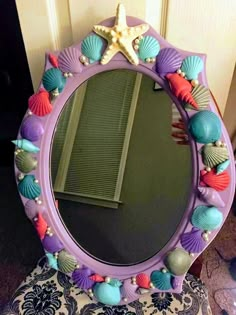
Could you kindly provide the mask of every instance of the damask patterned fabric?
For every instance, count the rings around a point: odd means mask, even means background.
[[[75,287],[68,276],[48,267],[44,257],[39,262],[37,266],[21,285],[17,290],[3,312],[3,315],[52,315],[56,314],[61,315],[150,315],[158,314],[167,315],[173,314],[184,315],[212,315],[208,302],[208,296],[206,288],[200,280],[189,274],[185,277],[182,294],[158,293],[154,293],[149,295],[145,295],[138,300],[124,306],[107,306],[100,303],[96,303],[81,290]]]

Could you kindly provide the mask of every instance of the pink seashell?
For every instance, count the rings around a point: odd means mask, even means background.
[[[141,273],[137,275],[136,278],[136,282],[139,287],[149,289],[150,287],[150,277],[147,275],[143,273]]]
[[[71,47],[64,49],[59,55],[58,59],[59,67],[62,72],[76,73],[80,73],[82,71],[82,67],[79,59],[80,57],[80,53],[78,49]]]
[[[33,113],[38,116],[44,116],[50,113],[51,112],[53,107],[52,106],[49,99],[49,93],[46,91],[41,89],[38,93],[34,94],[29,98],[28,102],[29,108],[32,112]]]
[[[198,190],[199,190],[200,198],[205,202],[210,205],[217,207],[224,207],[225,205],[224,201],[221,198],[218,192],[214,189],[210,187],[199,187]]]
[[[201,175],[200,177],[202,182],[208,186],[213,188],[218,191],[222,191],[226,189],[228,186],[230,182],[230,177],[227,171],[225,171],[217,175],[215,170],[213,169],[209,172],[201,171]]]
[[[33,200],[28,200],[25,205],[25,212],[28,218],[31,220],[37,216],[39,212],[40,213],[44,213],[46,209],[45,208],[44,206],[38,204]]]
[[[136,293],[137,289],[138,289],[138,285],[136,284],[132,284],[131,279],[127,279],[123,281],[123,284],[121,288],[121,293],[123,298],[126,298],[131,300],[135,300],[139,298],[140,297],[138,293]]]

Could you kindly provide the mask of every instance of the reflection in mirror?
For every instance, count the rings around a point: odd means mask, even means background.
[[[142,74],[127,70],[115,70],[95,75],[77,89],[66,104],[59,119],[52,144],[51,163],[52,184],[61,218],[73,238],[82,249],[97,259],[108,263],[125,265],[138,263],[149,258],[162,249],[174,234],[186,210],[190,191],[192,175],[191,153],[189,145],[183,141],[178,142],[185,145],[178,145],[172,135],[174,131],[172,125],[174,121],[178,121],[180,116],[175,106],[164,90],[155,87],[152,79]]]

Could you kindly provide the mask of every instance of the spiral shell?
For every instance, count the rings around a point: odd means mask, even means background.
[[[41,212],[41,214],[45,212],[45,210],[46,210],[44,206],[38,204],[33,200],[28,200],[25,205],[24,208],[25,206],[25,212],[28,218],[31,220],[37,216],[39,212],[40,214]]]
[[[165,49],[161,49],[158,56],[156,66],[156,70],[160,77],[164,78],[166,74],[175,72],[180,68],[182,61],[181,55],[180,54],[176,49],[172,48],[163,48]]]
[[[150,287],[150,279],[148,275],[143,273],[141,273],[137,275],[136,278],[136,282],[139,287],[149,289]]]
[[[13,143],[19,148],[25,151],[33,153],[37,153],[41,150],[40,149],[29,141],[25,139],[20,139],[16,140],[13,140],[12,143]]]
[[[35,181],[35,176],[33,175],[25,175],[23,179],[19,182],[18,187],[18,189],[21,195],[22,195],[26,198],[30,199],[34,199],[38,197],[41,193],[41,189],[39,185]]]
[[[198,253],[202,252],[206,245],[206,243],[202,237],[202,231],[198,229],[194,228],[189,232],[185,233],[181,235],[180,241],[183,248],[187,251],[191,253]]]
[[[53,253],[61,251],[64,247],[60,240],[59,239],[55,234],[51,235],[44,235],[44,237],[42,241],[43,246],[46,251],[50,253]]]
[[[191,93],[193,98],[197,104],[199,110],[206,110],[209,105],[210,97],[210,93],[209,88],[208,90],[205,86],[198,84],[200,85],[195,86],[192,91]],[[195,109],[197,108],[192,107],[190,103],[189,105],[187,102],[186,107],[188,108]]]
[[[216,229],[220,227],[223,221],[223,216],[222,214],[217,208],[213,207],[202,206],[198,206],[194,211],[191,219],[191,223],[196,227],[203,230],[211,231]]]
[[[71,47],[64,49],[59,55],[58,59],[59,65],[59,67],[62,72],[68,73],[80,73],[82,70],[81,64],[79,58],[80,58],[80,54],[78,49]]]
[[[28,101],[28,106],[32,113],[38,116],[44,116],[48,114],[52,111],[52,105],[50,102],[50,97],[48,92],[44,90],[40,89],[39,92],[36,93],[31,96]]]
[[[143,60],[144,61],[149,58],[155,58],[158,54],[160,50],[160,46],[158,40],[151,36],[144,36],[142,40],[140,41],[139,46],[139,50],[138,52],[139,58]]]
[[[201,171],[201,175],[200,177],[202,182],[200,184],[202,185],[203,183],[208,186],[213,188],[218,191],[222,191],[226,189],[228,186],[230,182],[230,177],[227,171],[223,171],[222,173],[218,174],[215,173],[217,172],[213,169],[209,172],[207,172],[204,170]]]
[[[180,287],[180,285],[182,289],[182,282],[183,282],[181,278],[179,277],[172,277],[172,282],[171,280],[172,288],[175,289],[176,289]]]
[[[75,257],[71,255],[64,250],[62,250],[58,255],[58,267],[60,271],[64,273],[68,273],[73,272],[76,267],[77,262]]]
[[[223,162],[229,158],[228,151],[226,147],[222,147],[214,145],[215,144],[210,143],[203,146],[203,147],[201,150],[202,156],[202,160],[205,165],[210,167],[211,168],[212,168]]]
[[[126,298],[130,300],[135,300],[139,298],[139,294],[136,293],[137,289],[138,289],[138,285],[132,283],[130,279],[127,279],[123,281],[123,284],[121,288],[121,293],[124,299],[125,298]]]
[[[43,217],[41,213],[38,213],[38,214],[34,220],[34,225],[36,229],[41,240],[43,239],[46,233],[48,225],[47,224],[47,223]]]
[[[92,281],[97,282],[104,282],[105,280],[103,277],[97,274],[93,274],[93,275],[89,277]]]
[[[17,168],[22,172],[24,173],[28,173],[35,169],[36,169],[37,165],[37,160],[29,153],[24,151],[20,151],[22,152],[17,153],[15,160]]]
[[[53,91],[57,89],[58,89],[59,93],[61,93],[64,88],[66,82],[66,78],[63,75],[61,71],[57,68],[49,68],[44,74],[42,80],[43,85],[45,89],[49,92]]]
[[[165,272],[157,270],[151,273],[151,281],[155,287],[159,289],[160,290],[165,290],[163,291],[170,290],[172,287],[171,283],[172,279],[172,275],[168,272]]]
[[[191,258],[189,254],[184,250],[180,248],[177,248],[172,251],[169,252],[165,258],[165,264],[169,271],[173,274],[177,276],[178,276],[182,275],[186,273],[190,267],[191,263]]]
[[[49,61],[53,67],[58,68],[58,60],[57,56],[53,55],[54,54],[49,54],[48,58],[49,60]]]
[[[227,160],[223,162],[218,165],[217,164],[216,173],[217,175],[220,174],[227,169],[230,164],[230,160]]]
[[[41,123],[40,119],[35,116],[28,116],[23,122],[20,129],[21,134],[22,138],[26,139],[30,141],[37,141],[40,139],[44,132],[44,129]]]
[[[92,273],[91,270],[85,267],[80,269],[75,269],[73,273],[72,274],[72,278],[74,282],[75,282],[78,287],[84,290],[86,290],[91,289],[95,282],[90,278],[90,277]]]
[[[102,55],[103,42],[101,38],[97,35],[88,35],[83,41],[81,47],[82,54],[89,58],[89,62],[92,63],[93,63],[100,60]]]
[[[202,59],[198,56],[187,56],[183,61],[181,67],[181,71],[185,73],[187,79],[190,80],[195,80],[198,78],[198,74],[203,70],[204,64]]]
[[[201,200],[205,202],[210,205],[217,207],[224,207],[225,205],[224,201],[221,198],[218,192],[214,189],[210,187],[200,187],[198,188]]]

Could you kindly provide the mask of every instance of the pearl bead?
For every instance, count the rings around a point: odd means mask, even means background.
[[[194,257],[194,253],[190,253],[190,256],[193,257]]]
[[[63,75],[65,75],[63,76],[67,78],[68,77],[68,73],[65,72]]]
[[[35,183],[39,183],[39,180],[35,179],[34,181]]]
[[[151,58],[151,62],[154,63],[155,63],[156,59],[157,58],[152,57],[154,58]]]
[[[18,176],[18,178],[19,180],[23,180],[24,176],[24,174],[20,173]]]
[[[198,80],[192,80],[191,83],[193,87],[197,86],[199,84]]]
[[[139,49],[139,45],[134,45],[134,50],[138,50]]]
[[[53,233],[51,231],[48,235],[50,236],[48,237],[52,237],[53,235]]]
[[[80,265],[78,263],[76,266],[76,269],[79,269],[80,267]]]
[[[182,72],[179,74],[183,77],[185,77],[185,73],[183,72]]]
[[[89,296],[92,297],[95,295],[92,293],[90,293]]]
[[[202,235],[202,236],[204,240],[204,241],[208,241],[209,239],[208,240],[208,235],[205,231]]]
[[[182,70],[181,72],[181,69],[178,69],[177,72],[179,74],[181,74]]]
[[[154,285],[151,281],[150,284],[150,288],[154,288]]]
[[[132,277],[131,280],[131,281],[135,282],[134,281],[136,282],[136,277]]]
[[[137,38],[137,40],[136,38],[134,42],[136,43],[134,44],[139,44],[140,42],[141,41]]]
[[[35,222],[39,221],[38,220],[38,217],[34,217],[33,220]]]
[[[37,200],[37,204],[41,205],[42,203],[42,201],[41,200]]]
[[[210,235],[211,233],[211,231],[205,231]]]
[[[227,147],[227,144],[223,142],[222,145],[222,147]]]
[[[146,58],[145,62],[146,61],[148,63],[152,62],[151,61],[151,58]]]
[[[127,298],[123,298],[123,301],[126,302],[129,300]]]
[[[206,167],[206,171],[209,172],[211,171],[211,168],[210,167]]]
[[[68,73],[68,77],[73,77],[73,74],[72,73]]]
[[[144,39],[143,38],[143,36],[141,35],[137,38],[140,40]]]
[[[86,66],[90,65],[89,64],[87,61],[83,64]]]
[[[93,293],[92,289],[88,289],[88,293],[91,293],[89,294]]]
[[[32,111],[29,110],[28,113],[28,115],[32,115],[33,114]]]
[[[162,268],[161,271],[162,273],[166,273],[168,271],[164,268]]]
[[[219,140],[215,142],[215,145],[218,147],[220,147],[222,144],[223,143]]]
[[[112,280],[111,279],[110,277],[105,277],[105,282],[108,283]]]
[[[80,61],[83,63],[88,59],[83,55],[80,56]]]

